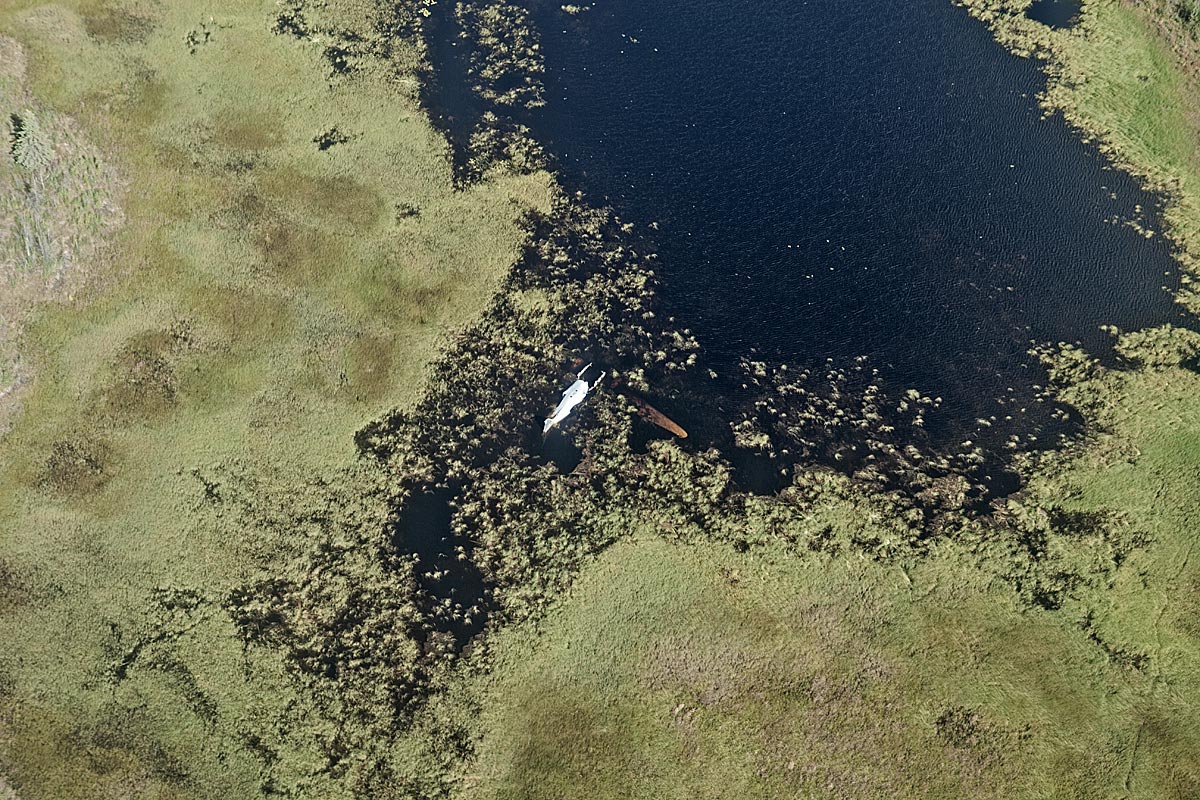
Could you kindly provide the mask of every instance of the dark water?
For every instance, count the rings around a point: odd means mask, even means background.
[[[1178,286],[1178,271],[1163,237],[1144,238],[1120,220],[1137,219],[1155,228],[1158,204],[1056,119],[1042,119],[1035,98],[1044,81],[1033,62],[1012,57],[995,44],[985,28],[947,0],[915,0],[904,4],[834,0],[601,0],[585,13],[571,16],[547,5],[540,18],[548,103],[527,121],[557,158],[565,182],[613,205],[630,222],[654,223],[668,310],[696,332],[716,369],[731,374],[739,358],[755,350],[765,358],[803,365],[867,355],[893,387],[911,387],[945,398],[943,417],[966,424],[1025,404],[1042,375],[1027,352],[1031,341],[1078,341],[1099,353],[1108,350],[1105,324],[1127,329],[1181,319],[1168,291]]]
[[[1054,28],[1072,28],[1078,20],[1081,9],[1081,0],[1034,0],[1026,13],[1029,18]]]
[[[431,629],[451,636],[459,649],[483,629],[490,606],[490,599],[483,575],[470,559],[459,557],[460,549],[470,545],[454,535],[451,524],[456,491],[450,487],[415,494],[407,501],[392,533],[397,549],[415,555],[418,605],[427,616],[427,623]]]

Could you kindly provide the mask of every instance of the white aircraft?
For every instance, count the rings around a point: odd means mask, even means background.
[[[547,433],[553,427],[562,421],[584,400],[591,389],[595,387],[607,373],[603,372],[592,382],[584,381],[584,375],[591,366],[590,362],[578,374],[578,379],[563,392],[562,398],[554,410],[551,416],[545,419],[543,434]]]

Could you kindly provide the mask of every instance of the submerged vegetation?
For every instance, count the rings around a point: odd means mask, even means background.
[[[76,118],[130,185],[112,251],[88,256],[105,277],[74,298],[22,308],[31,379],[20,419],[0,443],[0,775],[26,800],[91,796],[518,797],[828,796],[833,797],[1190,797],[1200,791],[1200,695],[1194,469],[1200,450],[1200,341],[1185,329],[1115,332],[1115,363],[1105,366],[1077,347],[1046,346],[1047,400],[1086,419],[1088,437],[1056,451],[1015,443],[1001,462],[971,440],[946,451],[925,434],[940,403],[916,391],[889,398],[865,362],[807,371],[747,360],[733,418],[703,419],[686,440],[647,438],[638,427],[633,392],[673,407],[699,396],[710,379],[698,340],[660,311],[652,242],[612,213],[554,189],[542,154],[508,110],[540,102],[537,33],[526,3],[317,3],[289,0],[212,13],[194,3],[15,3],[0,21],[31,53],[32,94],[13,140],[13,170],[47,162],[32,120]],[[1141,174],[1177,189],[1171,232],[1189,253],[1185,146],[1195,130],[1159,109],[1187,109],[1171,55],[1124,6],[1088,2],[1079,27],[1048,33],[1021,13],[1027,2],[973,3],[1009,45],[1052,59],[1051,104],[1080,91],[1071,115]],[[420,92],[452,78],[428,73],[428,50],[450,25],[464,46],[457,59],[477,113],[444,144],[417,106]],[[579,459],[551,459],[536,423],[577,356],[604,364],[616,380],[579,409],[566,433]],[[1109,35],[1162,70],[1127,86],[1108,64],[1062,54]],[[1144,108],[1144,126],[1104,130],[1106,102]],[[742,463],[766,465],[773,491],[750,492]],[[1020,480],[1001,487],[1000,467]]]

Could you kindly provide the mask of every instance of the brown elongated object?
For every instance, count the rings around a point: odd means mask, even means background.
[[[631,394],[626,395],[634,405],[639,415],[645,419],[681,438],[687,438],[687,432],[680,426],[645,400]]]

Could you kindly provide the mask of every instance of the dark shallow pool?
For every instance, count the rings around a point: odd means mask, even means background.
[[[1026,13],[1029,18],[1055,28],[1070,28],[1078,21],[1081,10],[1081,0],[1034,0]]]

